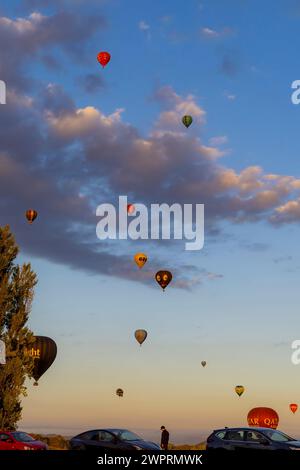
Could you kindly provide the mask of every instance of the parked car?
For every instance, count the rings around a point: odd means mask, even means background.
[[[143,440],[141,437],[126,429],[100,429],[96,430],[90,430],[73,437],[70,441],[70,447],[74,450],[90,450],[94,449],[98,451],[101,450],[105,451],[128,450],[160,450],[160,447],[155,443]]]
[[[36,440],[31,436],[25,432],[17,431],[0,431],[0,450],[48,450],[48,446],[43,442]]]
[[[228,450],[243,450],[241,449],[250,450],[252,449],[257,450],[300,450],[300,441],[289,436],[280,431],[268,428],[258,427],[252,427],[250,428],[246,427],[244,428],[227,428],[216,430],[207,438],[207,450],[215,450],[219,449]]]

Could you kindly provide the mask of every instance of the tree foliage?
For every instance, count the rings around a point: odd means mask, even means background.
[[[34,359],[25,353],[33,342],[33,334],[26,325],[30,314],[34,291],[37,279],[29,264],[17,265],[15,261],[19,251],[9,227],[0,227],[0,337],[6,345],[6,365],[0,365],[0,429],[16,429],[17,423],[21,418],[22,409],[21,402],[22,396],[26,396],[25,378],[31,375]]]

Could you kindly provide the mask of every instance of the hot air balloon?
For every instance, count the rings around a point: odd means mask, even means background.
[[[134,257],[134,259],[136,263],[139,268],[142,268],[147,261],[147,255],[146,255],[142,253],[137,253]]]
[[[172,273],[169,271],[165,270],[161,270],[156,273],[155,278],[158,283],[162,288],[164,291],[165,289],[171,281],[172,279]]]
[[[185,126],[187,128],[191,125],[193,121],[192,116],[188,115],[186,115],[182,117],[182,122]]]
[[[116,393],[119,397],[123,397],[123,393],[124,393],[122,389],[118,388],[116,391]]]
[[[47,370],[51,366],[55,359],[57,354],[57,346],[54,340],[48,337],[42,336],[35,336],[35,342],[31,345],[31,349],[27,350],[27,354],[34,358],[34,366],[32,375],[35,380],[34,386],[37,386],[40,378]]]
[[[240,385],[237,385],[235,388],[235,392],[237,393],[239,397],[243,394],[245,389],[244,386]]]
[[[279,417],[276,411],[270,408],[264,407],[258,407],[250,410],[247,416],[248,426],[263,427],[276,429],[278,425],[279,421]]]
[[[130,214],[134,213],[135,212],[135,208],[133,204],[127,204],[127,213]]]
[[[298,405],[296,404],[290,404],[289,406],[290,410],[294,413],[297,411],[298,407]]]
[[[206,365],[206,361],[201,361],[201,364],[204,368]]]
[[[31,224],[36,218],[38,214],[36,210],[30,209],[26,211],[26,217],[29,223]]]
[[[141,347],[142,343],[146,340],[147,336],[147,331],[142,329],[138,329],[140,330],[136,330],[134,334],[137,341],[138,341]]]
[[[97,58],[98,62],[102,65],[103,69],[108,63],[110,61],[111,55],[107,52],[101,51],[103,52],[98,53]]]

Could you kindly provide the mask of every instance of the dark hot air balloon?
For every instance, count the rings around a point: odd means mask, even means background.
[[[107,65],[110,60],[111,56],[108,52],[103,51],[99,53],[98,52],[97,59],[100,64],[101,64],[103,68]]]
[[[36,218],[38,214],[36,210],[30,209],[26,211],[26,217],[29,223],[31,224]]]
[[[182,122],[185,126],[187,128],[192,124],[193,120],[191,116],[190,115],[186,115],[182,117]]]
[[[250,410],[247,416],[248,426],[263,427],[276,429],[278,425],[279,421],[279,417],[276,411],[270,408],[266,407],[258,407]]]
[[[35,380],[34,386],[37,386],[40,378],[48,369],[51,366],[55,359],[57,354],[57,347],[55,341],[48,337],[42,336],[35,336],[35,342],[31,345],[30,350],[27,350],[27,354],[34,358],[34,366],[32,375]]]
[[[158,283],[162,288],[164,291],[165,289],[171,281],[172,279],[172,273],[169,271],[165,270],[161,270],[156,273],[155,278]]]
[[[206,365],[206,361],[201,361],[201,364],[204,368]]]
[[[147,336],[148,335],[146,330],[140,329],[138,330],[136,330],[134,334],[136,339],[139,343],[141,345],[146,340]]]
[[[122,389],[118,388],[116,391],[116,393],[119,397],[123,397],[123,393],[124,393]]]

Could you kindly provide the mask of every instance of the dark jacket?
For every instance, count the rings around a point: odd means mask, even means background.
[[[169,433],[165,428],[162,432],[161,439],[161,448],[166,449],[168,448],[169,437]]]

